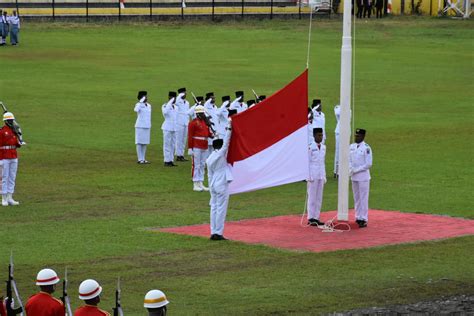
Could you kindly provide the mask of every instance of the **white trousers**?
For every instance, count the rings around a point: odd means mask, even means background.
[[[216,191],[211,188],[210,192],[211,196],[210,203],[211,210],[210,211],[210,226],[211,234],[223,235],[226,216],[228,205],[229,200],[228,187],[227,183],[224,190]]]
[[[18,159],[3,159],[2,185],[2,194],[9,194],[7,193],[13,194],[14,192],[15,187],[16,177],[18,166]]]
[[[187,138],[187,126],[179,126],[177,131],[176,132],[176,146],[175,150],[176,156],[184,156],[185,149]]]
[[[339,160],[339,133],[335,133],[335,148],[334,165],[334,173],[337,174],[338,174]]]
[[[173,162],[174,160],[174,156],[176,141],[176,132],[174,131],[169,131],[163,130],[163,135],[164,139],[163,144],[164,162]]]
[[[137,151],[137,155],[138,161],[143,161],[147,160],[145,158],[147,146],[148,145],[138,144],[136,146]]]
[[[355,214],[356,220],[361,220],[368,221],[368,202],[369,198],[370,180],[368,181],[352,181],[352,187],[354,199]]]
[[[320,214],[323,196],[324,183],[324,179],[319,179],[312,182],[308,181],[307,184],[307,191],[308,199],[307,204],[308,214],[307,212],[308,219],[314,218],[315,219],[320,219]]]
[[[192,176],[193,182],[200,182],[204,181],[205,171],[205,166],[206,160],[208,156],[208,151],[207,149],[203,149],[193,148],[192,172]]]

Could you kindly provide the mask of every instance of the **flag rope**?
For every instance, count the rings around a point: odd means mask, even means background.
[[[307,57],[306,68],[309,69],[310,50],[311,45],[311,41],[312,25],[312,21],[313,9],[310,5],[310,20],[309,25],[308,38],[308,42]]]

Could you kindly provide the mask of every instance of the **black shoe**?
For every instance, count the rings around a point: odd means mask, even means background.
[[[312,218],[308,220],[308,225],[313,226],[321,226],[325,224],[321,222],[317,219]]]
[[[229,240],[222,235],[216,234],[215,234],[213,235],[211,235],[210,239],[213,240]]]
[[[171,162],[164,162],[164,166],[167,167],[171,167],[171,165],[172,167]]]
[[[142,164],[144,162],[140,161],[137,161],[138,164]]]
[[[189,161],[183,156],[178,156],[176,160],[182,162]]]
[[[363,220],[359,220],[358,223],[359,228],[362,228],[367,227],[367,222]]]
[[[143,162],[142,160],[142,164],[150,164],[150,162],[146,160],[144,160]]]
[[[174,164],[173,162],[169,162],[169,166],[174,167],[179,165]]]

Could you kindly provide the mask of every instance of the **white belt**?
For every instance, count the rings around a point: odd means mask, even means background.
[[[191,138],[202,140],[206,140],[207,142],[208,138],[209,137],[202,137],[194,136]]]
[[[16,146],[1,146],[0,149],[15,149],[18,147]]]

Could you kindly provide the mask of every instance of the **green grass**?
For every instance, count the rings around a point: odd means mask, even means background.
[[[162,167],[161,106],[169,91],[184,86],[200,95],[212,90],[219,96],[242,89],[268,95],[285,85],[303,70],[306,64],[307,20],[172,24],[23,24],[20,46],[0,48],[0,99],[6,103],[22,125],[28,146],[22,147],[16,197],[22,206],[2,209],[0,261],[6,276],[9,251],[14,250],[19,288],[24,297],[34,293],[34,278],[38,270],[47,265],[61,273],[68,266],[74,307],[78,307],[77,288],[81,280],[92,277],[104,285],[103,308],[111,310],[116,277],[121,276],[125,315],[143,315],[142,298],[151,287],[164,290],[172,303],[169,307],[172,315],[275,314],[317,314],[366,306],[402,303],[460,293],[474,294],[473,236],[440,241],[329,253],[294,252],[234,242],[212,243],[202,238],[152,232],[147,229],[209,222],[208,195],[191,192],[190,163],[171,169]],[[374,152],[370,208],[439,214],[473,219],[473,123],[473,21],[401,18],[357,23],[356,61],[355,126],[368,129],[367,140]],[[341,20],[315,21],[310,67],[310,98],[322,98],[328,132],[327,172],[332,174],[334,116],[332,108],[339,98]],[[302,213],[306,188],[304,182],[231,197],[228,220]],[[148,90],[153,112],[152,143],[146,155],[153,164],[139,167],[135,162],[133,104],[138,90]],[[335,210],[337,201],[337,183],[330,178],[325,189],[323,210]]]

